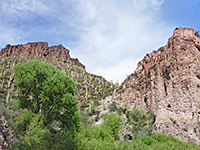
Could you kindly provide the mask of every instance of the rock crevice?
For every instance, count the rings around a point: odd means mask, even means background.
[[[172,37],[169,38],[167,45],[166,45],[158,50],[146,55],[138,64],[138,66],[134,73],[127,78],[122,86],[115,90],[113,94],[113,97],[119,105],[124,103],[128,103],[131,109],[134,108],[149,110],[153,111],[156,116],[156,121],[154,124],[154,132],[161,132],[175,136],[184,141],[195,141],[196,143],[200,143],[200,79],[200,50],[199,52],[200,42],[199,37],[195,37],[195,31],[191,28],[176,28],[173,33]]]

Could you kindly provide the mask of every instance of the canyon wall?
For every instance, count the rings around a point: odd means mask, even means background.
[[[156,116],[156,120],[153,127],[153,132],[162,132],[168,135],[170,134],[182,140],[186,141],[190,140],[200,144],[200,41],[192,28],[176,28],[173,33],[172,37],[168,39],[168,44],[158,50],[146,55],[138,64],[138,66],[134,73],[127,77],[123,84],[114,91],[113,98],[118,105],[128,105],[130,109],[135,108],[143,109],[148,111],[152,111]]]

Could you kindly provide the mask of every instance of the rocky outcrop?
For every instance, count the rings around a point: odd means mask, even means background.
[[[37,42],[33,43],[28,43],[24,45],[18,45],[12,46],[8,44],[6,47],[1,50],[0,54],[0,58],[5,57],[9,57],[18,55],[35,56],[35,55],[40,56],[44,58],[49,58],[58,60],[64,62],[68,62],[72,64],[83,68],[84,70],[85,68],[85,66],[84,65],[80,63],[78,59],[71,58],[69,54],[69,50],[65,48],[65,47],[61,45],[48,47],[48,43],[46,42]]]
[[[0,115],[0,150],[5,149],[7,149],[8,146],[11,141],[15,140],[13,133],[11,130],[11,128],[10,128],[6,119],[3,115]]]
[[[156,120],[153,127],[154,132],[161,132],[175,136],[184,141],[194,141],[199,144],[200,142],[200,41],[192,28],[176,28],[173,33],[166,46],[162,47],[158,50],[146,55],[138,64],[138,66],[134,73],[127,78],[122,85],[115,90],[113,94],[113,97],[118,105],[124,105],[125,102],[131,108],[138,108],[153,111],[156,116]]]

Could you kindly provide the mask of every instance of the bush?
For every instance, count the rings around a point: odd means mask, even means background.
[[[119,139],[118,131],[121,129],[120,127],[122,123],[121,124],[122,120],[121,117],[118,116],[113,114],[114,113],[110,113],[106,118],[104,125],[105,127],[111,130],[112,134],[112,135],[116,141],[117,140]]]
[[[107,127],[103,125],[99,126],[91,126],[91,125],[87,127],[83,132],[81,136],[88,139],[89,140],[95,139],[97,140],[101,140],[110,141],[114,140],[113,135],[112,137],[112,133],[110,129],[111,128],[105,128]]]
[[[171,136],[167,136],[164,134],[163,134],[160,133],[149,136],[144,136],[140,138],[129,142],[127,141],[109,141],[103,140],[91,139],[89,140],[83,137],[79,138],[78,150],[93,150],[95,149],[100,150],[102,149],[107,150],[134,150],[179,150],[200,150],[200,148],[198,145],[190,143],[186,143],[179,140]]]
[[[132,131],[134,135],[135,138],[139,138],[145,135],[151,135],[152,133],[152,126],[155,120],[155,117],[153,113],[151,112],[146,112],[142,110],[134,109],[132,111],[127,114],[128,122],[131,126],[132,124]]]
[[[85,130],[84,128],[80,136],[83,138],[87,138],[89,140],[95,139],[98,140],[107,141],[111,141],[118,140],[119,138],[118,131],[120,130],[121,122],[121,118],[111,113],[106,118],[104,123],[99,126],[95,126],[89,125]]]
[[[110,112],[113,112],[117,110],[117,107],[115,101],[114,101],[109,105],[108,109],[109,107]]]

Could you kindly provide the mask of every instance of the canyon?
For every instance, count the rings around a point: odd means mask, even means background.
[[[5,103],[5,111],[6,111],[8,103],[15,99],[16,92],[13,66],[20,62],[26,62],[35,59],[35,55],[40,61],[44,61],[54,66],[69,76],[75,81],[76,87],[78,92],[76,98],[79,102],[79,108],[86,112],[92,113],[91,108],[97,105],[106,105],[106,107],[112,103],[110,102],[115,102],[117,107],[127,108],[127,110],[140,109],[148,112],[152,112],[155,116],[155,120],[152,127],[153,133],[164,133],[167,135],[171,135],[184,141],[190,141],[200,144],[200,40],[193,28],[176,28],[165,46],[159,48],[159,49],[148,54],[139,62],[135,71],[125,79],[121,85],[116,85],[105,80],[103,77],[91,74],[87,72],[84,65],[76,58],[71,58],[68,49],[61,45],[49,47],[47,42],[37,42],[18,45],[6,45],[6,47],[1,50],[0,55],[1,64],[0,69],[1,71],[0,94],[2,94],[0,103],[2,107]],[[4,113],[0,113],[0,146],[4,145],[6,147],[11,139],[14,139],[13,133],[9,127],[7,119],[9,120]],[[94,108],[92,109],[97,118],[101,112],[99,112]],[[6,132],[7,137],[1,133]],[[110,113],[107,109],[105,112]]]

